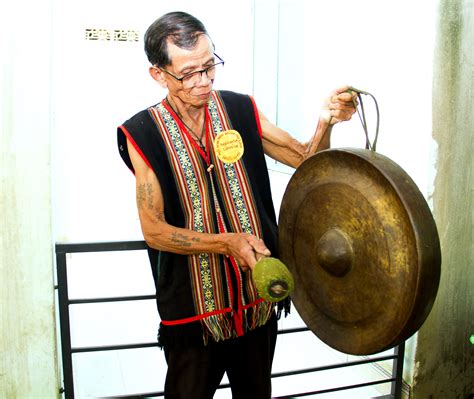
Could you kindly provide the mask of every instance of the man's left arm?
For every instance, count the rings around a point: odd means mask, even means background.
[[[293,137],[287,132],[273,124],[259,111],[260,125],[261,123],[263,145],[265,154],[276,160],[292,167],[297,168],[303,161],[317,152],[330,147],[330,136],[333,125],[339,122],[350,120],[356,110],[354,102],[357,93],[348,93],[349,86],[344,86],[331,93],[324,103],[320,118],[315,132],[310,141],[306,143],[301,143]]]

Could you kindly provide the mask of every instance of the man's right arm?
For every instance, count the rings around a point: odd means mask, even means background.
[[[165,204],[160,184],[154,172],[146,163],[131,143],[127,140],[128,151],[135,172],[136,182],[136,201],[142,230],[145,240],[149,246],[156,249],[185,255],[201,253],[217,253],[234,257],[243,268],[253,267],[256,261],[255,252],[266,255],[270,254],[263,241],[252,235],[244,233],[236,233],[214,234],[202,233],[170,225],[165,218]]]
[[[296,168],[306,159],[310,157],[319,151],[326,149],[330,147],[330,138],[332,127],[335,123],[349,120],[356,111],[355,102],[357,94],[348,92],[349,86],[342,86],[332,92],[326,100],[318,122],[316,130],[311,140],[307,143],[301,143],[288,133],[272,123],[259,111],[259,117],[262,130],[262,139],[265,154],[278,161],[292,167]]]

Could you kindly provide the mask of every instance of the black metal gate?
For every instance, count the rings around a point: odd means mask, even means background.
[[[75,398],[72,355],[78,353],[156,347],[156,342],[133,344],[87,347],[72,347],[70,326],[69,305],[127,301],[136,301],[154,299],[154,295],[77,299],[70,299],[68,293],[67,260],[66,254],[74,253],[117,251],[146,250],[145,241],[127,241],[122,242],[67,244],[56,244],[56,253],[58,288],[61,351],[62,355],[63,386],[61,390],[66,399]],[[401,399],[404,352],[404,342],[394,349],[394,354],[317,367],[294,370],[272,374],[272,379],[282,377],[347,367],[389,360],[393,360],[391,378],[344,386],[340,386],[328,389],[296,393],[286,396],[281,396],[277,398],[294,398],[352,389],[387,383],[391,383],[391,393],[377,398],[378,399]],[[150,392],[121,396],[122,398],[141,397],[163,397],[165,392]],[[299,328],[278,330],[278,334],[290,334],[307,331],[307,327]],[[221,384],[219,388],[228,388],[229,384]]]

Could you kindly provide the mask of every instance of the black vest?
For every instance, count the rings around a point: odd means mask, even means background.
[[[189,268],[188,256],[157,250],[149,247],[148,251],[157,293],[157,303],[160,316],[163,321],[184,321],[171,326],[160,324],[160,342],[165,345],[187,341],[200,342],[207,341],[208,336],[216,340],[220,340],[208,332],[197,314],[192,292],[191,274]],[[226,91],[214,92],[223,105],[231,128],[239,132],[244,144],[244,153],[241,160],[256,209],[263,239],[273,256],[278,257],[277,242],[277,224],[271,194],[268,172],[264,155],[257,111],[252,99],[248,96]],[[122,158],[129,168],[133,171],[127,148],[127,137],[136,145],[147,163],[154,171],[159,181],[163,195],[165,207],[165,217],[168,224],[178,227],[185,227],[185,216],[179,194],[180,187],[177,183],[170,157],[168,145],[163,138],[152,112],[153,107],[138,113],[118,128],[118,146]],[[242,303],[249,303],[246,290],[238,290],[238,279],[250,279],[250,273],[226,273],[224,268],[229,268],[229,263],[223,256],[219,256],[223,276],[232,276],[222,280],[223,292],[233,291],[234,295],[242,294]],[[268,317],[256,316],[255,312],[266,312],[273,307],[266,302],[267,309],[260,309],[263,305],[258,305],[244,312],[243,331],[252,329],[266,322]],[[236,336],[236,319],[231,317],[237,310],[236,300],[226,296],[224,299],[227,319],[219,322],[230,324],[232,332],[230,336],[220,337],[224,339]],[[220,232],[215,217],[212,221],[215,233]],[[223,199],[218,189],[216,194],[220,203]],[[206,168],[206,160],[200,155],[199,159]],[[225,223],[229,227],[228,216],[224,212]],[[255,319],[260,319],[261,323],[255,323]],[[209,180],[209,175],[205,174],[204,178]]]

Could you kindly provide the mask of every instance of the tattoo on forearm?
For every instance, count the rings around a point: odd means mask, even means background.
[[[199,242],[200,240],[201,239],[195,237],[193,238],[189,238],[191,237],[181,234],[182,233],[173,232],[171,236],[171,241],[177,245],[181,246],[185,246],[188,247],[192,245],[192,243]]]
[[[165,221],[164,212],[160,211],[156,211],[158,212],[155,212],[155,222],[163,222]]]
[[[148,209],[152,210],[154,207],[153,185],[150,183],[143,183],[138,185],[137,190],[137,203],[138,209],[142,210],[145,202]]]
[[[140,184],[139,186],[138,184],[136,196],[137,206],[139,210],[143,209],[143,203],[145,200],[145,195],[146,191],[145,188],[145,184]]]
[[[153,187],[151,183],[147,183],[146,187],[147,195],[147,203],[148,209],[153,209]]]

